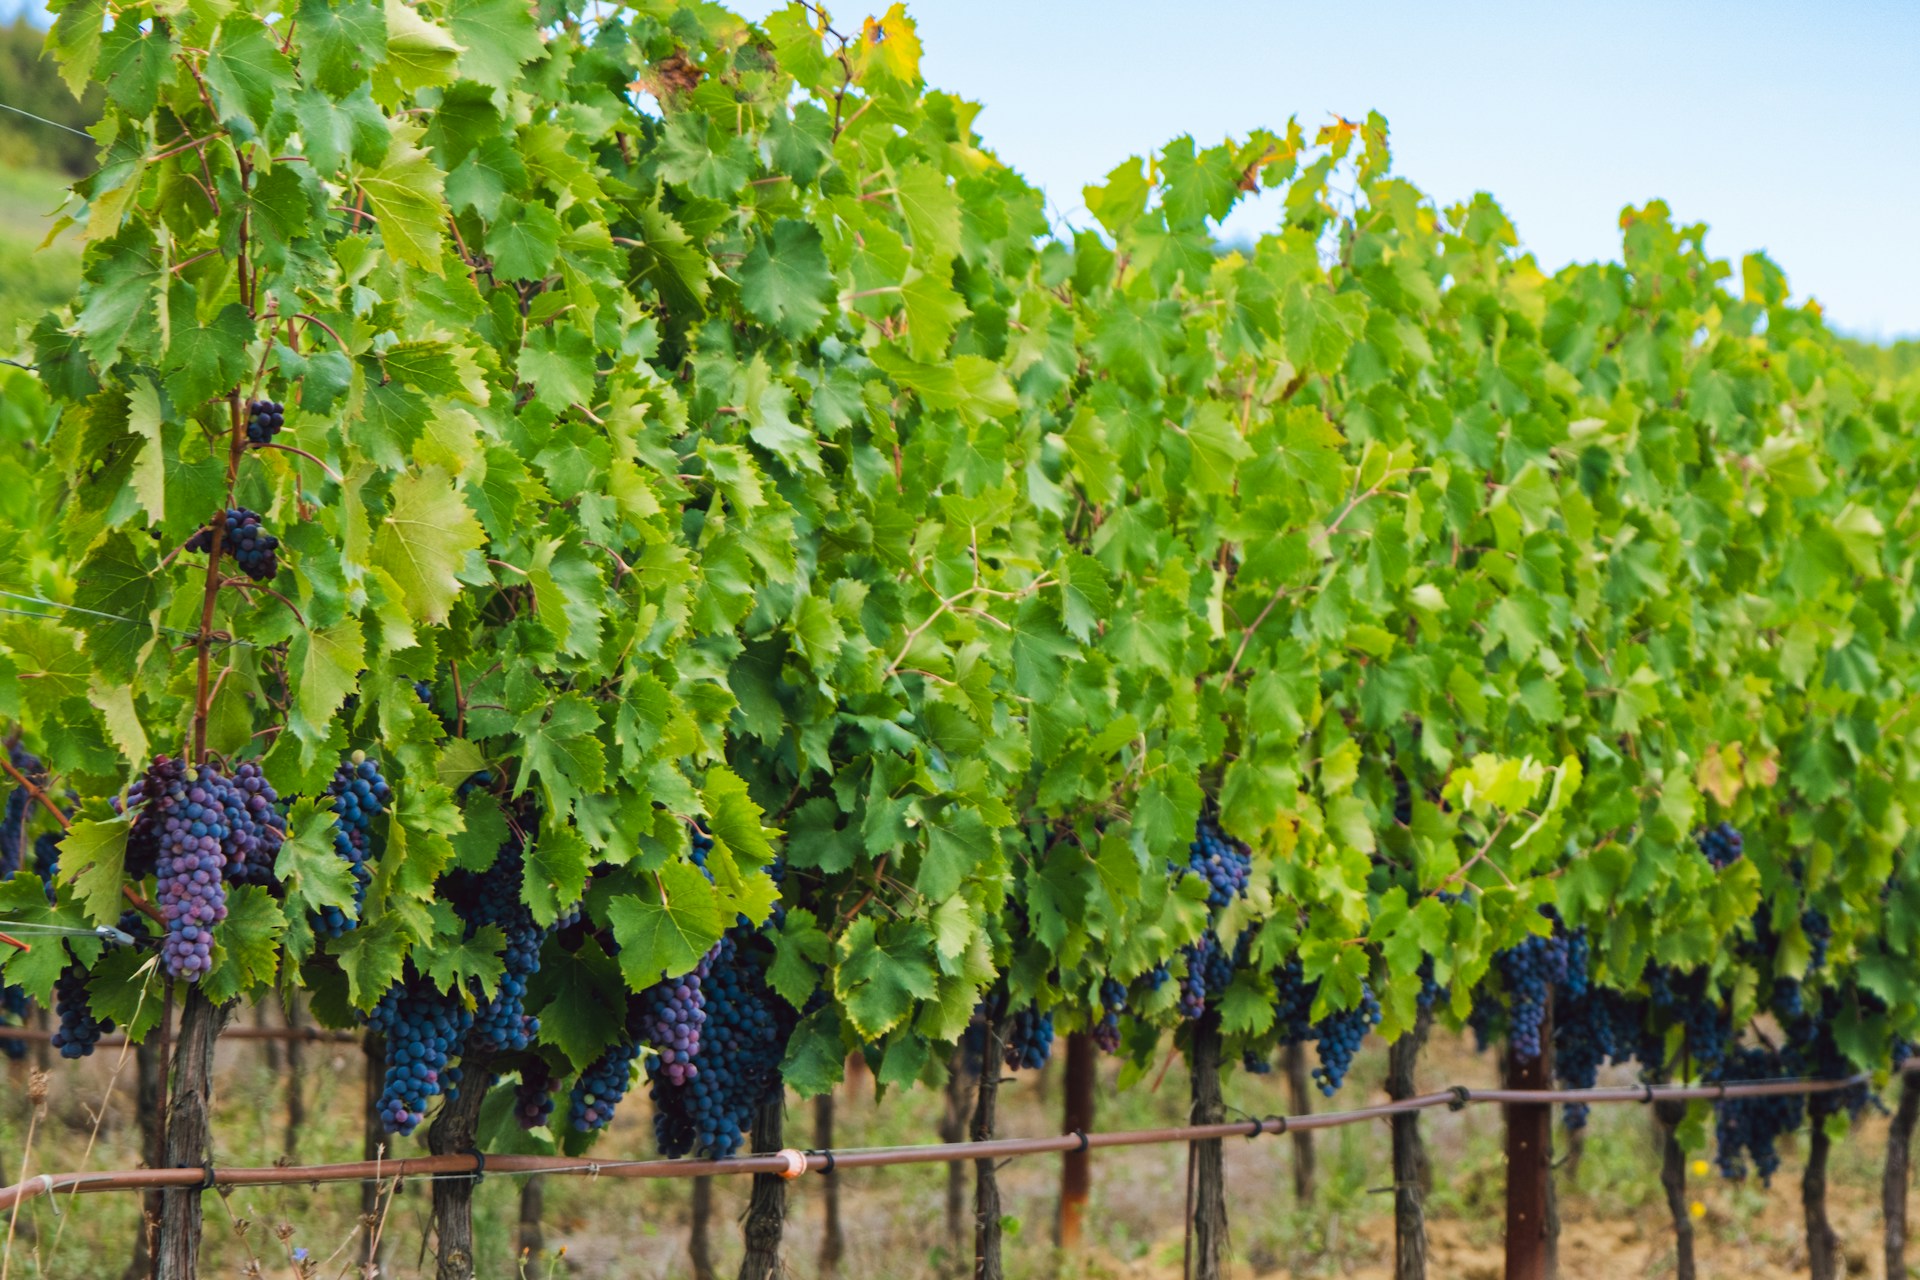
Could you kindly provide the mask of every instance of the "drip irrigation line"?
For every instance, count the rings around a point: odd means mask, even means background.
[[[1460,1109],[1461,1090],[1447,1090],[1345,1111],[1152,1129],[888,1147],[779,1152],[716,1160],[657,1159],[592,1161],[561,1157],[471,1153],[308,1166],[152,1169],[38,1175],[0,1191],[0,1212],[39,1196],[135,1189],[227,1187],[379,1181],[391,1178],[476,1179],[479,1165],[489,1174],[524,1176],[544,1174],[643,1179],[760,1174],[796,1177],[812,1172],[1064,1153],[1084,1149],[1171,1144],[1341,1127],[1437,1107]],[[1865,1073],[1834,1080],[1787,1080],[1549,1090],[1471,1090],[1466,1105],[1643,1104],[1659,1101],[1716,1101],[1730,1098],[1838,1092],[1872,1082]]]
[[[219,1040],[262,1040],[358,1044],[364,1038],[360,1032],[309,1027],[296,1028],[240,1026],[226,1029],[220,1033]],[[39,1042],[49,1040],[53,1032],[49,1029],[15,1026],[0,1024],[0,1041],[24,1041]],[[123,1033],[110,1033],[100,1037],[95,1047],[116,1047],[127,1043]]]

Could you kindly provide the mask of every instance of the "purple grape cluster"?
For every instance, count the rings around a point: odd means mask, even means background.
[[[266,582],[274,578],[278,571],[277,555],[278,539],[264,530],[258,513],[243,508],[227,510],[216,517],[222,528],[222,551],[232,556],[244,574],[253,581]],[[192,536],[184,546],[187,551],[208,552],[212,550],[215,525],[209,524]]]
[[[1188,1020],[1198,1019],[1204,1013],[1207,1001],[1223,995],[1232,982],[1235,970],[1245,962],[1250,936],[1242,936],[1234,953],[1228,953],[1211,929],[1195,943],[1181,948],[1187,963],[1187,971],[1181,980],[1178,1008],[1180,1016]]]
[[[284,426],[284,407],[282,403],[269,400],[257,400],[249,403],[246,430],[249,442],[257,445],[269,443]]]
[[[226,878],[231,885],[251,884],[277,888],[274,866],[286,835],[286,821],[279,809],[279,797],[256,762],[247,762],[237,766],[223,796],[230,824]]]
[[[702,987],[718,948],[714,948],[690,973],[658,982],[635,998],[639,1038],[652,1047],[657,1055],[653,1069],[673,1085],[685,1085],[698,1073],[694,1062],[701,1048],[701,1032],[706,1020],[705,999]]]
[[[1800,1094],[1724,1098],[1715,1103],[1716,1162],[1723,1177],[1739,1181],[1747,1176],[1748,1158],[1766,1186],[1782,1162],[1776,1146],[1780,1137],[1798,1129],[1805,1119],[1808,1099]],[[1791,1078],[1798,1073],[1790,1056],[1772,1048],[1744,1047],[1730,1053],[1708,1082],[1748,1082]]]
[[[628,1040],[610,1047],[580,1074],[570,1091],[569,1124],[580,1133],[597,1131],[610,1123],[620,1102],[624,1099],[632,1084],[632,1065],[641,1048]]]
[[[1040,1012],[1029,1006],[1015,1012],[1003,1049],[1003,1059],[1010,1070],[1036,1070],[1044,1066],[1050,1057],[1055,1034],[1051,1012]]]
[[[496,990],[476,1011],[473,1031],[475,1044],[496,1052],[522,1052],[532,1044],[539,1030],[538,1019],[526,1013],[524,1006],[528,979],[540,969],[540,949],[549,931],[536,923],[522,896],[525,867],[523,846],[516,835],[501,846],[491,867],[482,873],[459,873],[448,880],[449,897],[471,933],[491,924],[500,927],[505,937],[504,970]]]
[[[428,981],[415,976],[401,981],[387,991],[369,1016],[369,1025],[385,1038],[385,1074],[377,1111],[388,1133],[411,1134],[424,1118],[428,1100],[446,1091],[450,1096],[458,1080],[458,1070],[448,1065],[460,1050],[474,1019],[457,992],[443,992]]]
[[[724,936],[714,954],[703,987],[706,1016],[693,1074],[685,1085],[675,1085],[652,1060],[648,1064],[656,1141],[664,1154],[675,1157],[695,1152],[710,1158],[725,1158],[735,1152],[756,1108],[781,1087],[779,1068],[796,1018],[765,982],[766,951],[751,932],[736,928]]]
[[[91,1055],[103,1033],[113,1030],[111,1019],[98,1019],[93,1015],[87,996],[87,971],[79,964],[73,961],[64,968],[55,983],[54,997],[59,1026],[52,1034],[50,1044],[63,1058],[76,1059]]]
[[[340,763],[328,788],[330,806],[337,817],[333,838],[335,854],[348,863],[354,882],[354,908],[351,917],[338,906],[329,906],[311,916],[314,932],[325,937],[338,937],[357,925],[372,876],[369,866],[373,820],[386,811],[392,802],[391,790],[375,762],[367,758],[364,752],[355,751]]]
[[[1513,1052],[1520,1060],[1537,1060],[1542,1052],[1542,1032],[1547,1014],[1549,995],[1553,985],[1565,982],[1567,975],[1568,940],[1557,928],[1553,935],[1530,935],[1518,944],[1495,955],[1495,966],[1503,981],[1508,1003],[1508,1036]]]
[[[1311,1040],[1315,1034],[1310,1012],[1318,989],[1318,982],[1309,983],[1304,976],[1303,964],[1297,955],[1272,972],[1274,995],[1275,1030],[1282,1045],[1297,1045]]]
[[[1722,869],[1743,857],[1744,843],[1742,834],[1730,823],[1722,822],[1700,832],[1695,839],[1700,851],[1715,869]]]
[[[1328,1014],[1315,1027],[1319,1065],[1314,1068],[1312,1076],[1324,1096],[1332,1097],[1342,1085],[1365,1036],[1382,1020],[1382,1009],[1369,987],[1363,984],[1360,1004],[1353,1008]]]
[[[1091,1030],[1091,1040],[1103,1051],[1109,1053],[1117,1052],[1120,1044],[1119,1016],[1125,1011],[1128,1001],[1128,991],[1126,985],[1109,976],[1101,980],[1099,996],[1101,1015]]]
[[[1721,1002],[1705,967],[1684,971],[1661,965],[1650,965],[1647,972],[1649,1021],[1652,1027],[1681,1026],[1685,1053],[1704,1076],[1718,1069],[1731,1046],[1734,1034],[1730,1018]],[[1665,1063],[1649,1062],[1643,1056],[1643,1064],[1657,1074],[1664,1071]],[[1657,1058],[1663,1054],[1654,1048],[1650,1030],[1645,1047]]]
[[[559,1079],[544,1058],[534,1055],[522,1069],[515,1087],[515,1119],[522,1129],[530,1130],[547,1124],[554,1108]]]
[[[23,988],[9,985],[0,988],[0,1026],[23,1026],[31,1004]],[[0,1053],[12,1060],[18,1061],[24,1057],[27,1051],[27,1043],[21,1039],[0,1037]]]
[[[25,848],[25,833],[26,819],[33,801],[28,788],[18,785],[8,793],[0,820],[0,879],[9,879],[22,867]],[[15,742],[9,749],[10,762],[23,776],[40,784],[43,779],[42,762]]]
[[[1198,822],[1184,871],[1204,878],[1209,886],[1208,903],[1215,907],[1224,907],[1234,898],[1246,894],[1251,872],[1251,851],[1246,845],[1226,834],[1212,815],[1203,815]]]
[[[158,755],[143,779],[142,801],[134,826],[150,832],[155,848],[156,900],[166,931],[162,946],[162,960],[169,976],[191,982],[203,977],[211,965],[212,929],[226,916],[226,887],[223,874],[228,862],[223,847],[230,834],[224,787],[211,765],[192,770],[178,760]]]

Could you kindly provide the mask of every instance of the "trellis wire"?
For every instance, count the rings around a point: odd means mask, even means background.
[[[39,1196],[162,1187],[199,1188],[375,1181],[391,1178],[562,1175],[643,1179],[775,1173],[795,1177],[811,1172],[1062,1153],[1070,1150],[1180,1143],[1335,1128],[1443,1106],[1457,1111],[1473,1105],[1544,1106],[1569,1103],[1600,1104],[1700,1101],[1841,1091],[1872,1082],[1869,1074],[1831,1080],[1777,1080],[1696,1085],[1646,1085],[1553,1090],[1474,1089],[1460,1087],[1347,1111],[1151,1129],[905,1146],[781,1152],[717,1160],[654,1159],[593,1161],[562,1157],[469,1153],[305,1166],[150,1169],[38,1175],[0,1191],[0,1212]]]

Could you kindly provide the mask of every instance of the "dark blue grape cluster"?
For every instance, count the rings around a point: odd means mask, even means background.
[[[1215,934],[1209,931],[1196,942],[1181,948],[1187,964],[1186,974],[1181,978],[1178,1008],[1181,1018],[1195,1020],[1203,1016],[1208,999],[1220,997],[1231,984],[1234,970],[1234,959],[1226,951]]]
[[[1726,1098],[1716,1102],[1716,1162],[1723,1177],[1738,1180],[1747,1176],[1747,1159],[1766,1185],[1782,1163],[1776,1147],[1780,1137],[1799,1128],[1806,1116],[1806,1097],[1791,1094]],[[1772,1048],[1746,1047],[1733,1050],[1708,1078],[1708,1082],[1751,1082],[1793,1078],[1797,1069],[1790,1056]]]
[[[1831,924],[1825,913],[1815,908],[1809,908],[1802,912],[1801,920],[1802,928],[1809,945],[1808,973],[1816,972],[1824,967],[1833,934]]]
[[[17,785],[8,793],[0,820],[0,879],[9,879],[22,867],[25,848],[25,830],[27,816],[33,800],[27,787]],[[39,784],[42,774],[42,762],[15,742],[9,749],[10,763],[25,777]]]
[[[134,826],[148,831],[155,847],[156,900],[166,932],[161,952],[168,976],[193,982],[205,975],[211,964],[212,929],[226,916],[225,854],[223,845],[230,833],[222,786],[214,785],[218,773],[210,766],[192,770],[176,759],[157,755],[142,781],[141,805]]]
[[[1417,1007],[1422,1011],[1429,1011],[1448,1001],[1450,994],[1448,988],[1437,981],[1432,956],[1427,956],[1422,958],[1418,973],[1421,983],[1421,988],[1417,998]]]
[[[674,1085],[686,1085],[697,1072],[695,1061],[701,1046],[701,1035],[706,1019],[703,985],[716,954],[717,946],[690,973],[658,982],[634,998],[638,1036],[656,1051],[655,1071]]]
[[[1503,981],[1508,1003],[1508,1037],[1513,1052],[1520,1060],[1537,1060],[1542,1052],[1542,1036],[1551,988],[1566,981],[1568,970],[1568,939],[1557,930],[1553,935],[1530,935],[1517,945],[1495,955],[1495,966]]]
[[[278,573],[277,550],[279,540],[264,530],[259,514],[246,509],[229,509],[216,518],[222,523],[222,552],[231,555],[246,576],[256,582],[271,581]],[[214,525],[209,524],[191,537],[183,548],[189,551],[208,552],[212,550]]]
[[[1648,1011],[1656,1027],[1679,1026],[1683,1032],[1683,1050],[1703,1077],[1717,1070],[1733,1043],[1733,1028],[1705,967],[1684,971],[1657,964],[1648,967]],[[1643,1066],[1657,1075],[1664,1072],[1665,1063],[1650,1062],[1643,1056]]]
[[[22,987],[8,985],[0,988],[0,1026],[24,1026],[31,1002]],[[12,1060],[21,1060],[27,1052],[27,1043],[20,1039],[0,1037],[0,1053]]]
[[[54,992],[55,1010],[60,1024],[50,1038],[51,1045],[63,1058],[76,1059],[90,1055],[103,1034],[112,1030],[114,1025],[110,1019],[98,1019],[93,1014],[88,1001],[86,968],[76,962],[71,962],[64,968],[56,981]]]
[[[1252,1075],[1266,1075],[1271,1073],[1273,1069],[1273,1064],[1271,1060],[1265,1053],[1257,1052],[1251,1047],[1243,1051],[1242,1062],[1243,1069]]]
[[[474,1019],[457,991],[443,992],[427,980],[413,976],[388,989],[370,1015],[368,1024],[385,1039],[385,1075],[377,1110],[386,1131],[409,1135],[424,1118],[429,1099],[444,1092],[451,1094],[460,1077],[450,1063],[460,1051]]]
[[[572,1128],[581,1132],[595,1132],[610,1123],[618,1106],[632,1086],[632,1063],[640,1052],[640,1046],[629,1041],[623,1041],[609,1048],[580,1074],[570,1092],[568,1121]]]
[[[230,827],[225,875],[230,884],[252,884],[277,889],[279,885],[273,869],[286,835],[286,821],[279,809],[279,797],[256,762],[245,762],[236,768],[223,796]]]
[[[1587,985],[1576,996],[1570,992],[1557,1004],[1553,1032],[1555,1075],[1565,1088],[1594,1088],[1601,1065],[1631,1061],[1639,1047],[1644,1013],[1635,1003],[1611,990]],[[1568,1103],[1563,1110],[1563,1123],[1570,1131],[1585,1127],[1590,1109],[1586,1103]]]
[[[1728,822],[1722,822],[1701,832],[1695,837],[1698,847],[1709,863],[1716,869],[1722,869],[1743,857],[1744,843],[1742,834]]]
[[[36,839],[34,846],[34,870],[41,880],[50,904],[55,900],[55,883],[58,870],[61,835],[57,832],[49,831],[41,833]]]
[[[707,1016],[692,1078],[684,1085],[676,1085],[649,1062],[656,1139],[664,1155],[678,1156],[696,1152],[708,1158],[723,1158],[734,1154],[756,1108],[780,1087],[779,1068],[795,1018],[766,985],[764,971],[766,959],[753,934],[736,928],[724,936],[713,957],[703,987]]]
[[[1003,1049],[1003,1059],[1010,1070],[1036,1070],[1044,1066],[1050,1058],[1054,1039],[1054,1026],[1051,1012],[1040,1012],[1029,1006],[1015,1012]]]
[[[1296,954],[1271,974],[1274,991],[1274,1029],[1280,1044],[1291,1046],[1305,1043],[1314,1037],[1311,1009],[1318,989],[1318,982],[1310,983],[1305,979],[1302,962]]]
[[[540,949],[549,930],[536,924],[530,908],[523,902],[524,850],[517,835],[501,845],[493,865],[482,873],[457,873],[448,880],[449,898],[471,933],[489,925],[499,926],[505,936],[504,971],[492,996],[483,998],[475,1013],[473,1043],[494,1052],[520,1052],[528,1049],[538,1034],[539,1022],[524,1010],[528,979],[539,970]]]
[[[1120,1045],[1119,1017],[1128,1004],[1128,991],[1126,985],[1109,976],[1101,980],[1099,999],[1101,1016],[1091,1028],[1091,1038],[1097,1047],[1108,1053],[1117,1052]]]
[[[311,916],[314,932],[324,937],[338,937],[357,925],[372,876],[368,863],[372,857],[371,834],[374,820],[392,804],[392,792],[376,763],[357,750],[340,763],[328,787],[329,804],[336,816],[333,839],[335,854],[348,863],[354,882],[354,908],[351,917],[338,906],[329,906]]]
[[[521,1128],[529,1130],[541,1127],[548,1123],[555,1105],[555,1097],[559,1080],[545,1059],[536,1055],[520,1070],[520,1077],[515,1086],[515,1119]]]
[[[1184,871],[1203,877],[1209,885],[1208,903],[1215,907],[1224,907],[1234,898],[1246,894],[1251,870],[1251,854],[1248,847],[1225,833],[1212,815],[1204,815],[1199,819]]]
[[[249,402],[246,429],[248,441],[256,445],[269,443],[284,426],[284,406],[279,402],[268,400],[257,400]]]
[[[1840,1047],[1835,1036],[1833,1019],[1823,1010],[1783,1029],[1790,1058],[1798,1068],[1798,1073],[1819,1080],[1841,1080],[1858,1074],[1858,1069]],[[1807,1095],[1808,1113],[1815,1123],[1842,1112],[1855,1116],[1875,1097],[1869,1085],[1864,1082],[1841,1089]]]
[[[1324,1096],[1332,1097],[1341,1086],[1366,1035],[1382,1020],[1382,1009],[1369,987],[1363,984],[1360,1004],[1353,1008],[1330,1013],[1315,1026],[1319,1064],[1311,1073]]]

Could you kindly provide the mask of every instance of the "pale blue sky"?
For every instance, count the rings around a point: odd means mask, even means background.
[[[1920,336],[1920,4],[1912,0],[1617,0],[1606,4],[1545,0],[1359,0],[1347,3],[1105,0],[919,0],[908,7],[920,26],[928,81],[986,104],[977,124],[990,146],[1047,191],[1061,216],[1087,226],[1079,189],[1125,158],[1187,131],[1205,142],[1298,115],[1306,125],[1380,109],[1391,121],[1398,171],[1445,202],[1487,189],[1502,202],[1545,267],[1616,255],[1619,208],[1659,195],[1684,219],[1711,223],[1710,249],[1726,257],[1764,248],[1786,269],[1797,295],[1819,297],[1835,325],[1866,337]],[[1235,214],[1228,235],[1258,231],[1269,212],[1255,205]],[[756,19],[778,6],[775,0],[740,0],[739,9]],[[840,9],[841,29],[857,30],[862,7]]]
[[[1304,125],[1378,109],[1390,119],[1397,171],[1446,202],[1486,189],[1500,200],[1545,267],[1618,255],[1617,214],[1624,205],[1662,196],[1682,219],[1710,222],[1709,249],[1727,257],[1763,248],[1785,267],[1797,294],[1817,296],[1836,325],[1869,338],[1920,334],[1920,4],[1910,0],[1568,3],[1563,0],[1362,0],[1345,3],[1101,0],[919,0],[908,8],[919,24],[928,82],[986,104],[976,124],[991,147],[1043,188],[1068,220],[1088,226],[1079,190],[1124,158],[1188,131],[1204,142],[1299,115]],[[1256,232],[1271,214],[1258,207],[1237,212],[1228,233]],[[770,0],[751,0],[741,8],[755,18],[778,6]],[[847,7],[835,24],[856,29],[859,13]]]

